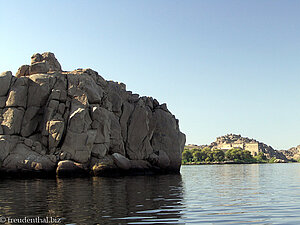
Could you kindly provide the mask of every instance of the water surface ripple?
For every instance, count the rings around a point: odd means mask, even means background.
[[[300,224],[300,164],[262,164],[240,165],[214,165],[182,166],[181,175],[142,176],[115,178],[102,178],[98,177],[90,178],[56,179],[4,179],[0,181],[0,215],[13,218],[32,217],[56,217],[63,218],[63,224],[159,224]]]

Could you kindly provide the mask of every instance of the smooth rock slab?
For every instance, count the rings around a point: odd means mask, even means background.
[[[55,167],[55,163],[52,162],[48,157],[44,156],[41,155],[33,151],[29,147],[25,145],[20,143],[21,144],[17,144],[16,148],[11,151],[10,153],[3,162],[2,167],[5,170],[9,172],[28,171],[43,171],[47,172],[54,171]]]
[[[83,175],[88,173],[87,169],[83,164],[77,163],[73,161],[69,160],[59,161],[56,171],[56,172],[58,176],[74,176]]]
[[[23,109],[13,108],[5,108],[3,111],[3,120],[1,124],[4,132],[4,134],[12,135],[13,134],[19,134],[21,130],[22,121],[23,119],[24,111]]]
[[[23,137],[27,137],[31,135],[36,131],[40,118],[37,114],[40,109],[41,108],[33,106],[26,109],[22,123],[21,132],[21,134]]]
[[[21,77],[16,80],[10,89],[6,103],[6,107],[22,107],[25,109],[27,105],[27,100],[28,82],[28,78],[26,77]]]
[[[53,121],[49,121],[48,125],[49,131],[49,148],[56,148],[60,142],[63,135],[64,130],[64,126],[65,126],[63,121],[55,121],[51,120]]]
[[[107,143],[103,143],[105,144],[94,144],[93,149],[92,147],[92,151],[91,153],[93,157],[99,158],[99,159],[104,157],[107,153],[109,149],[109,144]]]
[[[121,169],[125,170],[129,170],[131,167],[130,160],[128,159],[122,155],[118,153],[114,153],[113,155],[112,153],[113,160],[116,165]]]
[[[112,156],[105,156],[104,158],[100,159],[92,158],[91,163],[90,169],[93,175],[98,176],[113,176],[118,175],[118,171],[119,169],[115,164],[113,158],[112,160]]]
[[[28,65],[22,65],[18,70],[16,74],[16,77],[20,78],[20,77],[24,76],[28,76],[29,74],[29,70],[30,66]]]
[[[0,96],[6,96],[10,87],[11,79],[12,81],[12,75],[11,71],[7,71],[0,74]]]
[[[48,62],[44,61],[45,62],[37,62],[31,65],[29,69],[29,73],[30,75],[34,74],[47,73],[50,69]]]
[[[1,96],[0,99],[0,108],[4,108],[6,103],[7,97],[5,96]]]

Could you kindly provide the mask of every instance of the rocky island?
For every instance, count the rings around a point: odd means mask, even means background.
[[[217,139],[209,145],[194,145],[190,144],[185,146],[185,150],[183,153],[183,164],[187,164],[202,163],[206,164],[225,163],[260,163],[277,162],[281,163],[290,161],[295,154],[300,152],[296,149],[298,148],[293,148],[288,151],[279,151],[272,148],[272,146],[266,144],[258,141],[252,138],[243,137],[239,134],[228,134],[223,136],[215,138]]]
[[[287,160],[287,159],[283,153],[277,150],[273,149],[273,147],[264,143],[258,141],[252,138],[244,137],[243,137],[239,134],[227,134],[227,135],[219,137],[217,137],[215,142],[213,142],[208,146],[213,149],[217,149],[228,150],[234,148],[239,148],[243,150],[251,151],[251,155],[256,156],[261,152],[265,154],[268,159],[273,158],[273,157],[277,159]]]
[[[31,58],[31,65],[24,65],[20,67],[15,76],[9,71],[1,73],[0,78],[0,165],[1,174],[57,174],[61,176],[65,176],[82,174],[89,175],[107,176],[119,174],[178,173],[181,165],[181,156],[185,143],[185,135],[180,132],[178,121],[167,108],[166,104],[161,104],[151,97],[143,97],[126,90],[125,84],[111,81],[107,81],[96,72],[91,69],[79,69],[69,72],[63,71],[53,53],[47,52],[42,54],[34,54]]]

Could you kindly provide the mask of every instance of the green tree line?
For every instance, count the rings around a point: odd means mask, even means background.
[[[260,152],[257,156],[252,156],[250,151],[246,150],[239,149],[235,149],[235,148],[225,151],[218,149],[213,149],[213,150],[208,147],[206,147],[202,149],[184,149],[183,153],[182,154],[182,163],[184,164],[195,163],[201,163],[222,162],[229,161],[239,163],[252,163],[269,162],[266,157],[264,153]],[[270,162],[273,160],[271,158]]]

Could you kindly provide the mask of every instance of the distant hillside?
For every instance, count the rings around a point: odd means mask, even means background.
[[[298,147],[293,147],[288,150],[280,150],[282,151],[279,151],[285,155],[287,159],[292,160],[297,160],[297,162],[300,158],[300,145],[296,146]]]
[[[196,149],[202,149],[206,147],[208,147],[208,145],[202,145],[198,146],[200,145],[189,144],[184,147],[184,148],[189,150]]]
[[[228,150],[234,148],[239,148],[241,149],[250,151],[253,156],[257,155],[259,152],[263,152],[269,159],[273,157],[277,158],[278,159],[287,160],[287,157],[282,153],[284,152],[275,150],[270,146],[261,142],[257,141],[257,140],[246,137],[242,137],[241,135],[233,134],[229,134],[219,137],[217,137],[215,142],[213,142],[209,145],[203,145],[199,146],[195,145],[189,145],[185,147],[187,148],[208,147],[212,149],[217,149]]]

